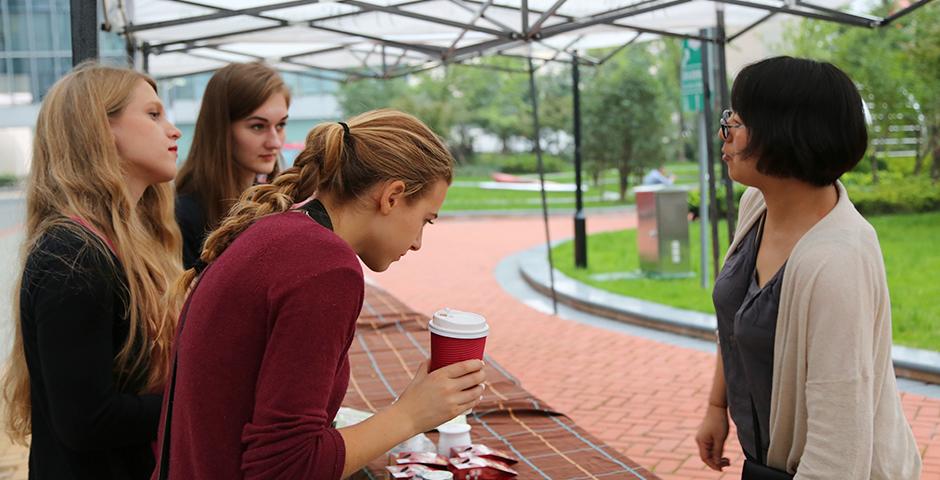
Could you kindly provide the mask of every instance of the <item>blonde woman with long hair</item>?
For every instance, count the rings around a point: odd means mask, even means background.
[[[208,240],[197,267],[184,275],[180,288],[192,290],[181,315],[174,368],[161,427],[159,478],[193,479],[273,479],[290,478],[333,479],[347,477],[400,442],[432,428],[478,404],[483,392],[484,373],[479,359],[462,362],[427,373],[426,364],[419,367],[417,375],[395,404],[357,425],[341,429],[330,427],[349,385],[350,368],[348,354],[364,298],[364,281],[359,259],[373,271],[383,271],[409,251],[421,249],[423,228],[436,218],[452,178],[453,159],[435,134],[413,116],[388,109],[364,113],[344,123],[325,123],[313,128],[296,163],[268,184],[250,188]]]
[[[152,443],[155,438],[178,307],[168,289],[180,273],[179,234],[173,217],[171,181],[175,174],[177,130],[166,118],[153,80],[132,70],[85,63],[58,81],[44,98],[36,124],[31,171],[28,179],[26,236],[17,303],[15,341],[4,379],[6,432],[17,442],[30,445],[29,470],[30,479],[148,479],[154,467]]]

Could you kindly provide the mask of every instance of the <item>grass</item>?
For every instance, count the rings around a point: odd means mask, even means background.
[[[532,192],[505,190],[491,190],[468,185],[467,183],[493,181],[488,173],[500,162],[495,154],[479,164],[459,167],[454,180],[455,184],[450,188],[442,210],[446,212],[484,210],[520,210],[541,208],[540,192]],[[633,194],[628,193],[626,201],[622,202],[608,197],[617,191],[619,179],[617,169],[608,169],[600,176],[601,187],[592,186],[592,177],[585,172],[582,181],[589,185],[589,190],[584,193],[585,207],[604,207],[630,204],[634,202]],[[697,184],[698,167],[695,163],[667,164],[667,170],[677,175],[677,183]],[[547,196],[550,209],[571,209],[575,207],[574,192],[549,192]],[[574,171],[568,171],[546,173],[545,180],[560,183],[574,183]],[[538,179],[538,174],[515,174],[520,177],[534,180]]]
[[[878,232],[886,267],[892,305],[894,343],[919,348],[940,351],[940,303],[936,302],[940,295],[940,283],[935,280],[940,267],[940,252],[936,247],[936,239],[940,233],[940,212],[878,216],[869,219]],[[573,267],[573,242],[565,242],[552,250],[557,268],[571,277],[600,288],[633,297],[697,311],[714,313],[710,292],[700,287],[698,278],[670,280],[655,280],[647,279],[600,281],[590,279],[591,274],[638,271],[635,229],[591,235],[588,244],[588,270],[578,270]],[[691,263],[698,274],[699,255],[698,223],[690,225]],[[722,235],[722,255],[727,247],[727,239]],[[719,232],[725,232],[722,224]]]
[[[870,219],[878,234],[885,260],[892,307],[894,341],[899,344],[940,351],[940,305],[937,301],[940,296],[940,283],[936,280],[940,269],[940,252],[935,245],[940,234],[940,212],[929,213],[878,216]]]
[[[471,186],[453,185],[449,190],[442,211],[447,212],[457,211],[541,209],[541,197],[538,191],[489,190]],[[547,192],[548,205],[550,209],[566,208],[573,208],[575,204],[574,192]],[[624,205],[633,201],[621,202],[614,200],[600,200],[597,193],[593,190],[584,193],[585,207],[610,206]],[[461,177],[454,181],[464,181]]]
[[[640,271],[636,242],[636,231],[632,229],[601,233],[590,235],[588,242],[588,268],[583,270],[574,268],[573,242],[564,242],[553,249],[553,256],[556,267],[567,275],[585,283],[620,294],[686,309],[713,313],[710,290],[702,289],[700,283],[700,223],[690,223],[690,266],[695,273],[695,277],[678,279],[658,280],[644,278],[609,280],[605,281],[594,280],[590,277],[596,274]],[[719,242],[727,248],[727,228],[724,222],[719,222]]]

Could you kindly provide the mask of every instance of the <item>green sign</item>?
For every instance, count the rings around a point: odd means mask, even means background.
[[[682,59],[680,88],[682,99],[683,110],[687,112],[696,112],[701,111],[704,107],[704,87],[702,75],[702,46],[701,41],[685,39],[682,45]]]

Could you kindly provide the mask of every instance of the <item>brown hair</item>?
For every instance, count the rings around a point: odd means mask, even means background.
[[[213,229],[225,213],[239,197],[245,188],[241,183],[239,171],[235,162],[232,129],[233,122],[246,118],[277,92],[283,95],[290,105],[290,92],[277,72],[262,62],[229,64],[216,72],[210,79],[203,96],[190,151],[176,178],[177,193],[197,195],[206,211],[207,228]],[[278,167],[276,163],[271,178],[278,174]]]
[[[204,263],[210,263],[220,256],[236,237],[259,219],[267,215],[288,210],[294,204],[320,192],[326,192],[341,202],[350,202],[365,194],[373,185],[386,180],[402,180],[405,184],[407,198],[419,198],[429,186],[441,180],[451,183],[453,172],[453,158],[443,143],[430,129],[414,116],[394,110],[383,109],[366,112],[348,120],[348,135],[342,123],[319,123],[307,136],[304,150],[298,155],[293,166],[285,170],[270,184],[254,186],[245,192],[216,230],[207,239],[200,258]],[[182,277],[177,292],[183,295],[197,275],[196,269],[189,269]]]
[[[148,186],[135,206],[127,189],[123,165],[111,132],[109,118],[120,114],[130,101],[134,88],[143,80],[156,90],[153,79],[132,70],[85,62],[54,84],[41,104],[36,124],[31,167],[26,189],[27,215],[19,286],[26,258],[51,228],[66,228],[87,239],[87,247],[110,259],[109,246],[88,231],[69,219],[74,216],[86,221],[111,242],[127,279],[129,334],[113,365],[115,377],[121,386],[136,378],[146,378],[145,392],[162,387],[168,377],[169,361],[178,307],[171,289],[180,272],[180,234],[173,215],[173,192],[169,183]],[[14,441],[24,444],[31,430],[30,380],[25,358],[18,295],[14,295],[15,339],[9,362],[4,373],[3,391],[7,432]]]

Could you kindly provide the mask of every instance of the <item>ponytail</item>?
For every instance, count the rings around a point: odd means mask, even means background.
[[[196,268],[185,271],[177,286],[177,293],[183,297],[203,267],[219,257],[238,236],[258,220],[268,215],[289,210],[294,204],[306,199],[318,192],[328,192],[340,202],[349,202],[358,198],[379,182],[395,179],[403,181],[406,186],[405,196],[419,197],[426,188],[439,180],[452,181],[453,159],[441,140],[416,117],[394,110],[383,109],[367,112],[352,118],[348,123],[336,122],[318,124],[307,136],[304,149],[295,160],[294,166],[282,172],[269,184],[255,186],[244,192],[217,229],[208,236]]]

